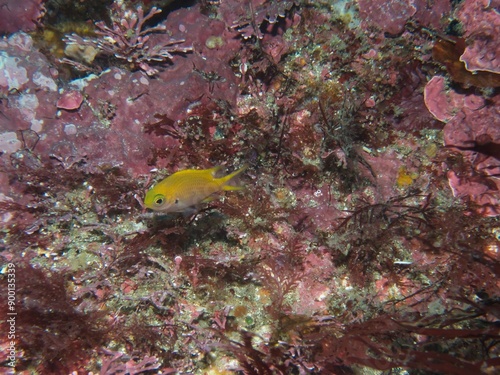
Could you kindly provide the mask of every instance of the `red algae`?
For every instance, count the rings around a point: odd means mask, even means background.
[[[349,374],[361,371],[398,371],[463,374],[498,373],[500,346],[498,322],[500,227],[498,127],[499,101],[494,63],[495,2],[403,1],[333,1],[329,2],[240,0],[142,3],[110,0],[104,3],[84,2],[71,8],[64,2],[46,1],[47,13],[38,22],[38,32],[28,35],[35,19],[6,32],[0,41],[0,218],[0,283],[9,295],[0,297],[1,372],[136,374],[148,373]],[[249,165],[240,182],[244,189],[229,195],[215,195],[189,213],[155,213],[144,207],[147,188],[180,170],[221,167],[221,175],[243,165]],[[29,11],[36,2],[19,0]]]

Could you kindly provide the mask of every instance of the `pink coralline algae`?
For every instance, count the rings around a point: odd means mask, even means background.
[[[461,177],[453,171],[449,171],[447,175],[450,187],[452,189],[454,196],[468,199],[478,205],[477,212],[485,216],[496,216],[500,215],[500,198],[498,192],[500,189],[500,183],[497,182],[495,178],[471,178],[471,176]]]
[[[447,92],[446,87],[445,78],[442,76],[435,76],[426,84],[424,92],[424,101],[430,113],[439,121],[446,122],[452,119],[455,115],[463,100],[462,96],[452,91]]]
[[[461,22],[465,31],[464,36],[467,42],[467,46],[460,60],[465,63],[467,70],[472,71],[487,71],[496,73],[500,73],[500,42],[497,37],[500,33],[500,15],[498,7],[498,2],[487,0],[467,0],[462,3],[457,15]]]
[[[0,116],[0,129],[14,131],[21,129],[29,129],[37,132],[43,128],[45,119],[53,117],[56,111],[55,104],[58,98],[57,84],[52,74],[47,58],[33,47],[33,42],[31,37],[23,33],[16,33],[0,42],[1,49],[0,54],[0,63],[3,67],[0,73],[0,93],[8,98],[0,104],[1,109],[5,116]],[[18,95],[7,95],[14,92],[19,93]]]
[[[497,177],[500,173],[500,154],[498,150],[500,144],[499,109],[500,99],[497,95],[486,102],[484,98],[475,94],[462,94],[447,90],[444,78],[440,76],[434,76],[425,87],[425,102],[430,112],[439,120],[446,123],[444,130],[444,141],[446,146],[458,151],[473,166],[466,175],[449,170],[448,175],[449,183],[455,196],[471,199],[478,207],[476,211],[487,216],[495,216],[500,215],[500,186]]]
[[[43,1],[39,0],[29,0],[25,1],[13,0],[0,0],[0,34],[17,32],[18,31],[31,31],[35,30],[37,23],[44,13]]]
[[[360,15],[363,19],[389,33],[394,35],[402,32],[405,24],[416,12],[416,9],[413,5],[411,0],[401,1],[379,1],[361,0],[358,2],[360,10]]]
[[[369,24],[377,27],[388,34],[395,35],[400,34],[404,29],[405,24],[411,19],[415,19],[424,26],[431,26],[435,28],[439,28],[441,19],[451,10],[450,2],[444,0],[434,1],[431,6],[428,1],[422,0],[373,1],[367,0],[358,0],[360,17]]]
[[[70,110],[74,110],[78,109],[81,105],[83,101],[83,95],[78,91],[73,90],[64,93],[57,102],[56,106],[61,109]]]
[[[431,2],[426,0],[413,0],[413,4],[417,10],[414,16],[421,26],[431,27],[435,29],[439,29],[443,28],[445,24],[444,17],[450,13],[452,9],[451,2],[447,0],[435,0]]]
[[[8,39],[3,55],[8,60],[17,61],[17,65],[13,65],[8,80],[0,81],[2,91],[6,92],[15,88],[23,90],[21,94],[8,96],[0,105],[0,109],[4,115],[0,117],[0,128],[8,132],[10,140],[2,151],[11,151],[3,156],[7,162],[10,153],[15,151],[12,146],[16,144],[19,150],[23,146],[21,132],[31,131],[38,134],[39,139],[34,150],[45,163],[51,160],[66,168],[86,160],[88,156],[93,155],[86,167],[95,171],[122,166],[132,174],[145,173],[149,167],[143,162],[151,157],[152,144],[148,136],[142,132],[143,121],[147,121],[154,114],[149,112],[144,100],[149,100],[148,95],[144,95],[148,87],[148,78],[142,72],[132,73],[115,68],[103,74],[99,77],[93,76],[81,81],[77,80],[70,85],[66,92],[60,95],[55,80],[51,77],[50,63],[32,46],[30,36],[15,34]],[[91,96],[87,105],[82,105],[84,93]],[[13,43],[20,38],[26,42],[21,45]],[[11,133],[16,134],[18,142],[12,139]],[[137,99],[143,94],[142,100]]]
[[[32,38],[23,33],[19,33],[13,35],[7,39],[1,40],[0,45],[1,49],[0,54],[0,66],[2,66],[2,70],[0,70],[0,93],[5,95],[12,90],[23,90],[29,86],[30,78],[36,74],[35,68],[29,71],[26,68],[27,63],[23,59],[31,49],[33,45]],[[39,59],[46,59],[41,53],[36,56]]]
[[[241,45],[232,39],[235,33],[227,31],[223,23],[187,9],[181,9],[171,13],[161,30],[169,35],[167,40],[185,40],[197,51],[183,56],[171,56],[174,64],[160,70],[144,65],[136,72],[114,67],[100,74],[71,82],[64,93],[60,94],[48,60],[36,49],[30,36],[23,34],[14,34],[3,43],[5,49],[0,52],[0,60],[7,69],[0,71],[0,91],[6,95],[14,90],[23,91],[21,95],[10,95],[0,106],[6,116],[0,117],[0,126],[8,132],[3,136],[2,151],[9,151],[5,157],[23,147],[21,137],[14,132],[29,129],[39,134],[40,139],[36,144],[36,152],[67,169],[76,163],[84,163],[89,171],[102,171],[121,167],[133,176],[147,173],[151,167],[154,149],[168,149],[173,152],[180,145],[173,138],[144,132],[144,125],[157,122],[156,114],[173,122],[185,119],[192,110],[220,101],[235,105],[238,88],[238,80],[229,64]],[[222,46],[212,46],[208,41],[210,37],[222,41]],[[149,34],[136,42],[141,44],[154,39]],[[134,22],[142,21],[148,16],[141,16],[128,26],[137,28]],[[156,167],[164,166],[162,160],[155,159]],[[153,70],[159,79],[153,79],[149,77]]]

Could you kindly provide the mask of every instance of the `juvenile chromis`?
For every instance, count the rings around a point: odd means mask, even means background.
[[[216,193],[222,191],[242,190],[242,187],[229,185],[230,181],[245,170],[247,165],[226,176],[218,178],[215,177],[216,172],[222,167],[218,166],[210,169],[200,170],[189,169],[176,172],[155,185],[145,194],[144,204],[147,208],[165,213],[176,212],[186,212],[186,210],[195,209],[200,203],[210,200],[211,196]]]

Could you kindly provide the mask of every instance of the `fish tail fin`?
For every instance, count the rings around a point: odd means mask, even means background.
[[[215,176],[215,174],[223,167],[221,166],[216,166],[212,168],[211,168],[208,170],[211,175],[214,176]]]
[[[220,179],[222,187],[222,190],[227,191],[232,191],[241,190],[244,188],[240,186],[227,185],[234,178],[243,172],[249,167],[246,163],[244,166],[228,175],[223,177]]]

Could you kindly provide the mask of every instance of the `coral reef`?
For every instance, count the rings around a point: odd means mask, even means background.
[[[491,374],[499,371],[500,184],[499,77],[497,66],[498,2],[474,1],[219,0],[175,1],[45,1],[45,16],[39,2],[23,0],[2,9],[0,20],[20,8],[25,13],[3,31],[0,47],[0,286],[0,352],[0,372],[27,374],[303,374],[406,373]],[[152,212],[143,201],[149,188],[179,170],[220,167],[220,177],[241,169],[237,184],[245,189],[227,194],[219,192],[184,212]]]

